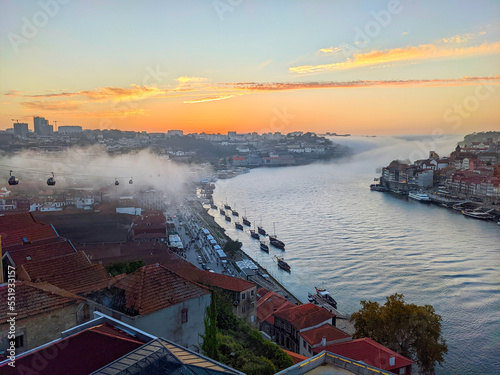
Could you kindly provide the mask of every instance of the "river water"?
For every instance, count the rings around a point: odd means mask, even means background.
[[[500,367],[500,331],[499,327],[500,297],[499,283],[500,247],[500,226],[492,222],[483,222],[468,218],[456,212],[433,205],[428,205],[389,194],[369,191],[369,186],[377,175],[374,169],[411,152],[416,156],[423,143],[418,139],[349,137],[339,141],[355,150],[355,156],[344,161],[295,167],[256,169],[232,179],[217,181],[214,196],[215,204],[226,202],[254,223],[277,235],[286,245],[285,252],[270,246],[269,255],[259,249],[259,242],[251,238],[247,226],[244,232],[238,231],[214,210],[210,212],[231,238],[242,241],[244,250],[303,302],[307,302],[307,293],[314,291],[314,286],[324,286],[333,294],[342,313],[349,314],[361,309],[360,300],[370,300],[385,303],[385,297],[395,293],[404,294],[406,302],[422,305],[430,303],[442,317],[443,334],[449,349],[442,367],[436,366],[437,374],[494,374]],[[450,138],[432,146],[445,155],[449,154],[459,138]],[[272,257],[283,255],[291,267],[291,274],[280,270]]]

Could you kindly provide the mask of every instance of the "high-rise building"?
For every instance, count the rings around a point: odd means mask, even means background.
[[[44,117],[34,116],[34,132],[39,135],[49,135],[53,133],[53,126],[48,124],[48,119],[47,121]]]
[[[24,137],[27,136],[28,132],[28,124],[26,123],[14,123],[14,134]]]

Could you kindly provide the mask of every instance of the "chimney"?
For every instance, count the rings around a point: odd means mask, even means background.
[[[322,347],[326,346],[326,337],[323,337],[321,341],[321,345]]]
[[[390,358],[389,362],[390,366],[394,366],[395,364],[395,357],[390,357]]]

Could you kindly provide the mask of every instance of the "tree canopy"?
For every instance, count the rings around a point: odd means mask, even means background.
[[[441,334],[441,316],[437,314],[431,305],[420,306],[406,303],[402,294],[395,294],[387,298],[385,305],[381,305],[377,302],[361,301],[362,309],[352,315],[351,319],[354,323],[356,330],[354,338],[368,337],[398,353],[416,362],[422,372],[433,372],[436,362],[440,364],[444,361],[443,356],[448,351],[446,343]]]

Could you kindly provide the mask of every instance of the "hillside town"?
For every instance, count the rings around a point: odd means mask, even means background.
[[[60,125],[57,130],[43,117],[34,116],[32,131],[27,123],[14,123],[12,128],[0,132],[0,151],[11,153],[29,149],[41,153],[61,151],[73,146],[84,146],[101,145],[109,154],[127,153],[147,148],[156,154],[165,156],[177,162],[208,162],[217,167],[226,168],[231,165],[248,167],[297,165],[306,164],[318,160],[327,160],[344,156],[350,153],[348,149],[332,142],[326,138],[315,134],[298,131],[285,134],[279,132],[259,134],[255,132],[246,134],[229,131],[225,134],[192,133],[187,135],[181,130],[170,130],[165,133],[154,133],[113,130],[89,130],[77,125]]]
[[[395,160],[386,167],[382,168],[382,174],[378,184],[371,185],[372,190],[385,191],[398,194],[406,195],[417,200],[433,202],[444,207],[453,208],[480,219],[497,219],[500,214],[500,140],[497,133],[492,132],[485,140],[459,144],[449,156],[441,157],[434,151],[430,150],[428,159],[418,160],[412,163]],[[420,196],[414,195],[420,192]]]

